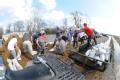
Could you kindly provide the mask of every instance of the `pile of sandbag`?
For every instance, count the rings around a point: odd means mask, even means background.
[[[109,61],[110,57],[111,50],[110,46],[104,43],[99,43],[101,44],[98,44],[94,46],[93,47],[93,48],[88,50],[85,54],[85,55],[93,58],[98,60],[105,61]],[[98,61],[97,62],[101,67],[102,63],[103,62]],[[92,60],[92,59],[91,58],[91,60]]]

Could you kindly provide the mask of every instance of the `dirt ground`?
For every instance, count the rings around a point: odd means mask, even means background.
[[[91,71],[86,74],[86,80],[115,80],[114,66],[113,68],[114,63],[110,63],[112,64],[109,64],[107,68],[104,72],[96,71]],[[11,37],[9,37],[5,43],[4,46],[5,52],[3,54],[3,63],[4,63],[7,68],[8,66],[6,61],[9,56],[8,50],[7,49],[7,45]],[[31,59],[26,57],[23,52],[21,56],[22,60],[18,62],[23,66],[24,67],[25,67],[29,60],[30,62]],[[64,61],[66,61],[68,59],[69,51],[66,51],[64,55],[64,56],[57,55],[56,57]],[[87,71],[86,69],[81,66],[77,64],[74,64],[74,67],[78,68],[80,71],[81,72],[83,73]],[[107,37],[103,37],[101,38],[97,38],[97,42],[99,43],[104,42],[108,39]],[[22,50],[22,38],[18,37],[18,35],[16,35],[16,36],[18,40],[18,45]],[[67,48],[71,49],[73,48],[69,46]],[[49,45],[49,48],[51,48],[51,45]],[[27,53],[29,57],[31,55]]]

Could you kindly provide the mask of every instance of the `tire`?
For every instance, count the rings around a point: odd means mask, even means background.
[[[98,70],[102,72],[104,72],[106,70],[107,66],[106,62],[105,64],[104,62],[102,66],[99,66]]]

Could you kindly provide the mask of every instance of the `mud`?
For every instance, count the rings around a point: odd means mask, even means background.
[[[106,70],[103,72],[98,71],[94,70],[90,70],[90,71],[82,66],[83,65],[77,64],[72,65],[76,68],[78,68],[80,72],[84,73],[86,77],[86,80],[116,80],[115,76],[114,67],[114,60],[112,60],[112,63],[108,65]],[[8,50],[7,49],[7,45],[11,37],[12,36],[8,37],[9,38],[5,41],[4,46],[5,52],[3,54],[3,61],[6,67],[8,67],[6,60],[9,56]],[[22,60],[18,62],[24,67],[25,67],[28,62],[28,61],[32,60],[28,58],[23,54],[25,53],[22,53]],[[65,62],[66,62],[66,60],[70,58],[68,58],[69,52],[67,49],[65,53],[64,56],[59,55],[55,55],[55,56]],[[109,38],[105,37],[100,37],[102,38],[97,38],[97,42],[99,43],[104,42]],[[16,35],[16,36],[19,41],[18,40],[18,45],[22,50],[22,38],[18,37],[18,35]],[[48,41],[53,41],[55,36],[51,35],[51,37],[50,35]],[[68,45],[67,48],[68,49],[73,49],[71,45]],[[53,46],[49,45],[49,49],[50,48]],[[29,57],[29,54],[28,55]]]

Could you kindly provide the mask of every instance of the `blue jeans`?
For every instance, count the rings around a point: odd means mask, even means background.
[[[16,54],[15,50],[10,50],[10,57],[11,59],[15,59],[17,55]]]

